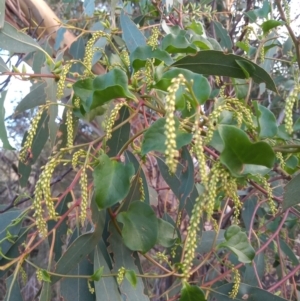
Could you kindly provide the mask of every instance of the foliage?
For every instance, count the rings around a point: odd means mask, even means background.
[[[0,72],[32,83],[31,91],[16,107],[16,116],[30,109],[33,114],[28,129],[24,135],[19,153],[18,172],[20,184],[25,187],[38,160],[46,152],[50,153],[29,196],[24,194],[1,206],[0,274],[6,281],[6,300],[51,300],[56,295],[67,300],[275,300],[298,300],[299,293],[296,278],[300,265],[294,250],[299,227],[298,194],[300,144],[298,137],[299,126],[298,111],[300,54],[298,41],[290,25],[290,14],[287,1],[253,1],[244,8],[240,2],[207,1],[185,4],[173,0],[170,7],[162,7],[159,2],[143,1],[120,8],[112,1],[110,15],[99,11],[94,1],[84,0],[82,18],[61,22],[54,45],[43,40],[39,41],[0,19],[0,47],[11,52],[26,53],[24,60],[35,70],[32,74],[0,61]],[[0,97],[0,137],[4,149],[15,154],[5,123],[5,90]],[[77,36],[70,49],[61,47],[63,34],[72,30]],[[38,279],[36,294],[29,296],[24,294],[29,276]],[[34,251],[43,247],[47,249],[46,263],[34,260]],[[98,64],[105,68],[105,73],[96,75],[95,68]],[[278,37],[285,27],[289,38]],[[275,275],[275,281],[267,284],[267,279]],[[79,28],[83,18],[85,23],[84,29]]]

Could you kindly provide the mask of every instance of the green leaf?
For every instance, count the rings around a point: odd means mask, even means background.
[[[5,20],[5,0],[1,0],[0,3],[0,31],[3,28]]]
[[[122,11],[120,17],[120,22],[122,30],[122,37],[125,42],[128,49],[129,53],[132,53],[137,47],[142,46],[146,46],[146,40],[144,36],[131,19]]]
[[[202,254],[210,252],[215,246],[216,245],[221,243],[225,240],[224,236],[225,230],[221,229],[218,233],[217,239],[216,237],[217,233],[214,231],[203,231],[201,236],[199,239],[199,243],[196,249],[196,252]]]
[[[263,30],[263,34],[265,35],[272,29],[285,24],[285,22],[276,20],[266,20],[268,21],[263,22],[261,26],[262,30]]]
[[[5,111],[4,104],[6,96],[7,91],[5,91],[1,93],[0,100],[0,139],[2,142],[2,147],[5,149],[12,150],[16,149],[12,147],[9,142],[5,125]]]
[[[135,97],[128,89],[128,80],[127,76],[125,72],[119,69],[114,69],[109,72],[103,75],[98,76],[94,79],[93,84],[93,94],[91,100],[88,104],[89,110],[93,109],[104,104],[109,101],[116,98],[126,98],[135,99]]]
[[[274,137],[277,133],[278,128],[275,115],[268,109],[265,107],[261,105],[256,101],[254,101],[253,104],[256,111],[256,116],[258,120],[259,128],[259,137],[262,138],[270,138]]]
[[[256,272],[259,277],[259,280],[262,280],[263,277],[265,272],[265,254],[261,253],[260,253],[255,256],[253,264],[246,264],[245,269],[244,277],[243,278],[243,282],[247,284],[255,286],[259,286],[258,280],[256,274]],[[255,265],[256,267],[256,271],[255,273],[254,266]]]
[[[94,282],[96,298],[97,301],[107,300],[116,301],[122,301],[122,299],[118,287],[116,279],[112,276],[113,277],[101,277],[99,281]],[[94,271],[96,271],[103,267],[104,274],[111,274],[110,265],[111,265],[111,260],[106,248],[106,246],[102,238],[95,249],[94,254]],[[110,264],[108,264],[108,260],[109,262]]]
[[[164,247],[168,248],[173,246],[178,237],[177,234],[177,232],[173,226],[168,222],[160,218],[158,220],[158,234],[156,244],[158,244]]]
[[[112,137],[107,142],[107,146],[109,150],[107,154],[111,157],[119,155],[118,154],[118,153],[121,149],[127,142],[129,138],[130,134],[130,124],[131,123],[127,122],[124,124],[112,133]],[[116,120],[115,119],[114,127],[120,124],[130,117],[129,109],[127,107],[123,106],[119,112],[118,116],[120,117]]]
[[[244,73],[246,79],[250,78],[254,73],[255,72],[255,68],[252,63],[247,62],[249,61],[240,60],[236,60],[236,62],[241,68]]]
[[[98,268],[91,277],[91,280],[95,281],[99,281],[102,277],[104,269],[104,266],[103,266],[99,268]]]
[[[138,274],[143,274],[143,271],[138,269],[139,262],[139,258],[136,252],[134,252],[128,249],[123,242],[122,238],[112,223],[110,223],[109,228],[110,235],[108,239],[110,245],[109,247],[110,251],[113,255],[114,261],[113,268],[113,272],[117,273],[120,268],[124,266],[127,270],[131,270]],[[134,289],[128,281],[123,281],[119,288],[122,294],[123,300],[138,301],[150,301],[149,297],[144,294],[145,288],[142,278],[138,278],[136,287]],[[99,299],[101,301],[104,299]],[[111,299],[112,301],[115,299]]]
[[[129,282],[132,286],[134,288],[136,287],[137,283],[137,279],[135,271],[131,270],[126,270],[125,275],[125,277]]]
[[[89,78],[85,78],[87,79],[79,80],[73,85],[73,89],[76,96],[77,96],[82,100],[85,110],[88,111],[89,109],[87,102],[87,100],[91,97],[93,90],[93,79]]]
[[[232,251],[238,258],[239,261],[243,263],[251,263],[255,256],[255,251],[248,240],[247,235],[243,232],[242,232],[240,227],[236,225],[231,225],[225,232],[224,236],[226,241],[218,245],[219,248],[225,247]]]
[[[189,42],[187,38],[187,34],[185,30],[181,30],[177,33],[171,33],[165,36],[162,41],[161,48],[169,53],[190,53],[195,54],[197,51],[196,47],[191,43]]]
[[[297,174],[284,188],[283,201],[282,206],[283,210],[285,210],[300,203],[299,195],[300,191],[300,174]]]
[[[166,120],[165,118],[160,118],[149,127],[144,136],[141,152],[143,156],[144,155],[151,151],[157,151],[163,153],[165,152],[166,148],[165,144],[166,138],[164,129]],[[179,128],[180,124],[177,118],[175,118],[175,125],[176,129],[175,133],[176,135],[176,139],[177,149],[180,149],[181,147],[190,143],[192,138],[192,134],[187,133]]]
[[[125,245],[130,249],[134,251],[140,251],[145,253],[151,249],[155,244],[157,239],[158,233],[158,221],[153,210],[150,205],[144,203],[139,201],[134,201],[136,202],[131,203],[128,210],[124,212],[118,213],[117,220],[123,224],[122,235]]]
[[[273,293],[267,291],[267,290],[252,286],[248,285],[249,284],[240,283],[238,293],[234,300],[239,301],[256,301],[260,300],[269,301],[285,301],[287,300],[277,296]],[[233,299],[229,296],[229,292],[232,291],[233,284],[231,283],[227,283],[229,284],[222,285],[216,288],[213,288],[210,293],[211,298],[213,298],[216,300],[228,301],[232,301]]]
[[[246,62],[250,65],[252,65],[255,69],[252,76],[254,82],[259,83],[265,82],[267,88],[277,93],[276,86],[271,77],[264,69],[255,64],[249,60],[245,59],[240,56],[225,53],[220,51],[210,50],[204,50],[199,52],[194,56],[187,56],[175,62],[172,66],[189,70],[196,73],[203,74],[211,75],[226,76],[236,78],[246,78],[245,74],[241,67],[238,65],[237,61],[242,62]]]
[[[128,193],[130,188],[130,181],[134,174],[134,168],[132,164],[123,165],[123,164],[116,161],[110,159],[107,155],[102,154],[99,159],[100,163],[95,167],[93,174],[95,186],[96,203],[100,209],[108,208],[124,199]]]
[[[46,83],[44,82],[40,82],[32,85],[30,89],[31,90],[21,101],[17,106],[15,110],[15,114],[17,114],[44,104],[46,103],[46,95],[45,91]]]
[[[162,78],[160,80],[155,86],[155,88],[160,89],[166,92],[168,88],[171,84],[172,79],[176,77],[180,74],[182,74],[192,87],[194,93],[196,97],[199,104],[204,104],[208,99],[211,93],[211,87],[207,79],[203,76],[199,74],[194,73],[185,69],[177,68],[175,68],[170,70],[163,74]],[[184,93],[186,92],[183,89]]]
[[[15,277],[15,274],[13,274],[9,276],[9,277],[5,279],[6,285],[6,294],[4,300],[5,301],[23,301],[23,297],[22,296],[20,287],[17,278],[19,277]]]
[[[48,272],[47,271],[47,270],[42,269],[41,272],[42,277],[43,281],[51,283],[51,278]]]
[[[7,22],[6,23],[5,21],[4,26],[0,32],[0,48],[3,49],[7,50],[11,52],[20,53],[20,49],[24,53],[32,52],[33,51],[40,50],[41,48],[37,42],[32,38],[28,35],[18,30]]]
[[[207,38],[197,35],[193,35],[192,39],[192,43],[202,50],[213,50],[214,48],[213,46]]]
[[[10,70],[7,66],[2,57],[0,57],[0,72],[10,72]]]
[[[243,174],[247,171],[247,165],[257,165],[264,166],[270,168],[272,167],[275,161],[275,155],[272,149],[268,143],[262,142],[252,143],[249,138],[245,132],[239,129],[234,126],[228,125],[220,125],[218,129],[225,146],[221,154],[220,159],[223,164],[229,169],[232,174],[237,176]]]
[[[202,35],[204,33],[204,29],[202,23],[198,22],[197,23],[194,19],[191,23],[191,24],[188,25],[187,28],[193,30],[195,34],[196,33],[198,35]]]
[[[203,292],[198,286],[194,285],[190,285],[187,283],[185,283],[181,291],[181,295],[179,301],[207,301]]]
[[[93,215],[93,221],[95,225],[95,229],[94,232],[85,233],[74,240],[72,244],[68,248],[59,260],[56,265],[55,272],[58,274],[66,274],[78,265],[82,259],[93,251],[95,247],[98,243],[100,238],[101,238],[104,227],[105,220],[105,216],[106,212],[104,211],[98,211],[96,212],[92,211]],[[61,278],[58,276],[52,276],[52,282],[53,284]],[[92,199],[92,203],[96,200]]]
[[[147,60],[154,58],[154,65],[158,65],[162,62],[163,62],[168,66],[172,64],[174,62],[171,56],[167,52],[157,48],[153,50],[152,47],[147,45],[148,46],[140,46],[135,49],[131,54],[130,57],[130,61],[135,71],[136,71],[142,68],[146,65]]]
[[[52,295],[52,289],[51,282],[44,281],[42,284],[42,288],[41,293],[39,297],[40,300],[47,301],[51,301]]]
[[[217,39],[219,42],[222,48],[227,50],[231,52],[232,48],[232,42],[227,30],[226,30],[220,22],[215,21],[211,22],[213,23]]]

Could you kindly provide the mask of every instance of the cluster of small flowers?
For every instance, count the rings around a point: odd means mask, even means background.
[[[78,109],[80,108],[80,98],[76,96],[73,101],[74,107]]]
[[[37,269],[36,273],[37,279],[40,283],[41,282],[43,281],[43,274],[41,269]]]
[[[273,199],[273,196],[272,189],[266,178],[261,175],[256,175],[256,176],[259,180],[265,190],[266,190],[267,194],[267,201],[270,208],[271,213],[274,215],[278,212],[277,211],[276,205]]]
[[[124,50],[121,51],[120,56],[121,59],[124,63],[127,68],[131,67],[130,66],[130,60],[128,52],[125,48]]]
[[[170,174],[174,174],[176,172],[177,164],[176,157],[178,156],[178,152],[176,148],[177,147],[176,143],[175,122],[174,116],[175,106],[175,95],[180,85],[184,85],[186,81],[183,75],[179,73],[178,77],[172,79],[171,84],[168,88],[168,94],[166,97],[166,122],[165,127],[166,143],[165,141],[166,149],[165,153],[166,159],[166,165],[168,166]]]
[[[246,45],[248,49],[250,47],[249,38],[250,34],[253,30],[254,29],[250,26],[246,26],[245,30],[246,30],[245,36],[244,38],[244,42]]]
[[[193,127],[193,131],[194,145],[193,149],[195,153],[196,158],[197,158],[199,166],[199,173],[201,177],[201,180],[204,185],[207,185],[208,181],[208,178],[206,170],[206,160],[203,147],[203,140],[201,134],[201,129],[199,126],[199,116],[197,113],[196,118]]]
[[[105,129],[107,141],[108,140],[112,137],[112,129],[115,122],[115,120],[119,112],[119,111],[126,102],[124,101],[120,101],[122,102],[117,103],[113,109],[112,110],[108,119],[107,118]]]
[[[150,87],[153,81],[152,74],[152,67],[153,59],[147,59],[146,63],[145,64],[145,81],[148,88]]]
[[[287,25],[290,25],[291,20],[290,13],[290,5],[287,0],[283,0],[283,3],[285,10],[286,21]]]
[[[169,260],[167,255],[163,253],[159,252],[158,253],[157,251],[156,256],[159,261],[167,263],[168,265],[172,265],[171,264]]]
[[[83,227],[86,217],[87,213],[88,201],[88,185],[86,169],[85,166],[82,170],[80,179],[81,195],[81,207],[79,219],[81,219],[80,220]]]
[[[86,281],[88,282],[88,289],[91,294],[94,294],[95,292],[95,290],[91,285],[90,281]]]
[[[152,33],[147,42],[148,45],[152,47],[153,50],[156,49],[159,44],[159,40],[158,40],[160,32],[158,27],[154,27],[152,30]]]
[[[238,269],[234,268],[232,268],[233,276],[233,286],[231,292],[229,293],[229,297],[233,299],[235,299],[239,291],[239,289],[241,281],[240,273],[239,273]]]
[[[242,204],[238,195],[237,192],[238,187],[237,186],[236,179],[231,177],[229,177],[225,187],[226,195],[231,198],[234,204],[234,217],[233,221],[235,224],[239,224],[239,216],[241,211],[242,205]]]
[[[73,111],[71,109],[67,109],[66,116],[67,134],[67,147],[73,147],[73,139],[74,141],[73,132]]]
[[[280,152],[276,152],[275,154],[277,158],[279,161],[280,166],[283,170],[284,168],[286,163],[283,157],[283,154]]]
[[[28,277],[24,268],[22,267],[24,266],[20,266],[20,270],[19,270],[23,284],[25,285],[27,283],[28,279]]]
[[[197,232],[199,231],[199,227],[200,219],[202,215],[202,200],[199,196],[195,202],[192,212],[187,232],[188,233],[186,239],[186,249],[182,266],[183,276],[183,281],[187,281],[190,275],[190,271],[194,257],[195,253],[195,250],[197,246]]]
[[[294,89],[287,98],[286,100],[285,111],[285,127],[286,131],[288,134],[292,134],[293,132],[293,109],[294,105],[298,99],[299,87],[295,87]]]
[[[44,210],[42,206],[42,201],[44,200],[48,210],[48,214],[50,219],[56,219],[57,215],[51,195],[50,182],[53,172],[55,168],[60,162],[59,158],[52,157],[46,165],[36,185],[34,194],[33,207],[35,211],[33,215],[36,219],[36,223],[38,230],[43,237],[46,237],[47,233],[47,227],[46,222],[44,216]]]
[[[75,171],[77,164],[78,166],[79,160],[80,157],[84,157],[86,156],[86,152],[82,149],[80,149],[80,150],[74,153],[72,157],[72,166]]]
[[[260,54],[259,52],[260,58],[260,63],[263,63],[265,59],[265,50],[263,44],[260,48]]]
[[[139,177],[139,185],[140,183],[139,187],[139,191],[141,195],[141,199],[139,200],[144,201],[145,201],[145,193],[144,188],[143,181],[142,177]]]
[[[57,99],[61,99],[61,98],[64,94],[65,83],[67,75],[72,66],[72,61],[68,61],[63,67],[60,75],[59,80],[57,84],[57,91],[56,95]]]
[[[92,68],[92,62],[94,53],[93,46],[97,39],[98,39],[105,36],[106,38],[107,36],[108,35],[104,32],[102,31],[98,31],[94,33],[93,34],[91,38],[87,43],[85,51],[85,55],[83,61],[84,66],[85,64],[86,69],[84,72],[85,75],[88,75],[90,72]]]
[[[123,282],[126,271],[127,270],[123,267],[121,267],[118,271],[117,278],[117,282],[119,285]]]
[[[32,120],[31,123],[30,130],[29,128],[28,133],[25,141],[20,151],[19,158],[21,162],[26,163],[28,154],[28,151],[31,150],[31,147],[37,130],[38,124],[42,116],[44,110],[44,106],[40,106],[38,111],[37,113]]]

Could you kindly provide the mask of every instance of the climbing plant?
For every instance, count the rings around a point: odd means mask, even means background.
[[[50,155],[40,172],[32,195],[23,193],[1,207],[0,275],[6,279],[6,300],[50,300],[61,297],[65,300],[263,300],[298,300],[297,274],[300,268],[299,259],[295,254],[299,223],[299,123],[298,112],[300,51],[296,36],[292,30],[288,3],[278,0],[274,6],[271,1],[253,2],[257,7],[244,6],[237,2],[224,4],[220,1],[181,4],[178,0],[169,7],[154,1],[112,8],[111,15],[98,11],[92,1],[83,1],[85,26],[77,27],[78,19],[60,22],[54,46],[45,39],[38,41],[6,22],[0,32],[0,47],[12,53],[24,53],[23,59],[34,72],[7,65],[1,58],[0,67],[4,75],[14,76],[31,83],[31,92],[16,105],[15,115],[31,109],[32,117],[19,151],[14,149],[4,125],[4,103],[6,91],[1,93],[1,125],[0,136],[3,148],[19,153],[18,171],[20,186],[25,187],[30,180],[31,170],[42,153],[50,149]],[[38,290],[29,298],[25,291],[29,276],[36,278]],[[76,39],[68,50],[61,45],[66,31],[74,31]],[[48,257],[43,261],[36,261],[33,254],[44,245]],[[106,73],[97,74],[94,67],[99,64]],[[80,141],[85,134],[87,141]]]

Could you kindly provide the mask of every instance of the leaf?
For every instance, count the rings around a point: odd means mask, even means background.
[[[2,58],[1,56],[0,58],[0,72],[10,72],[10,70],[7,66],[3,59]]]
[[[245,268],[246,268],[244,273],[243,282],[247,284],[255,286],[259,286],[258,280],[254,269],[254,264],[256,267],[257,275],[259,276],[259,280],[261,281],[264,275],[265,271],[265,255],[262,253],[260,253],[255,256],[253,264],[246,264]]]
[[[91,101],[88,105],[89,109],[90,110],[102,105],[111,100],[117,98],[126,98],[135,99],[135,97],[128,89],[128,80],[127,76],[125,72],[119,69],[114,69],[109,72],[103,75],[98,76],[94,79],[93,84],[93,93]]]
[[[199,239],[199,243],[196,249],[196,252],[202,254],[210,252],[216,245],[221,243],[225,240],[224,236],[225,230],[221,229],[218,233],[217,239],[216,237],[217,233],[214,231],[203,231],[201,236]]]
[[[285,210],[300,203],[299,197],[300,189],[300,174],[297,174],[284,188],[283,201],[282,206],[283,210]]]
[[[149,59],[154,58],[154,65],[158,65],[162,62],[163,62],[168,66],[172,64],[174,62],[171,56],[166,51],[159,49],[158,48],[153,50],[151,46],[147,45],[148,46],[140,46],[135,49],[131,54],[130,57],[130,61],[135,71],[136,71],[144,67],[145,67],[146,63]]]
[[[5,149],[12,150],[16,149],[12,147],[9,142],[5,125],[5,108],[4,104],[6,96],[7,91],[5,91],[0,94],[1,95],[0,98],[0,139],[2,143],[2,147]]]
[[[96,298],[97,301],[103,301],[101,300],[112,301],[120,301],[122,300],[116,280],[113,276],[111,277],[101,277],[99,281],[94,282]],[[106,249],[106,247],[102,239],[101,239],[99,243],[96,247],[94,253],[94,271],[98,271],[102,266],[104,274],[110,274],[111,272],[108,264],[106,258],[111,261],[110,257]]]
[[[102,154],[99,159],[100,163],[95,167],[93,174],[95,186],[96,203],[100,209],[108,208],[124,199],[128,193],[130,188],[130,181],[134,173],[134,168],[132,164],[123,165],[123,164],[109,158],[106,154]]]
[[[131,19],[122,11],[120,17],[120,22],[122,30],[122,37],[125,42],[128,49],[129,53],[132,53],[137,47],[142,46],[146,46],[146,40],[144,36]]]
[[[235,225],[231,225],[230,227],[226,229],[224,236],[226,241],[218,245],[218,249],[223,247],[227,248],[233,252],[238,258],[239,261],[243,263],[251,263],[255,256],[255,251],[248,240],[247,235],[243,232],[241,232],[241,228],[239,226]]]
[[[262,31],[263,29],[263,34],[266,35],[270,30],[274,28],[285,24],[285,22],[276,20],[268,20],[264,22],[261,25]]]
[[[143,274],[143,272],[137,268],[139,259],[138,255],[134,252],[130,250],[125,246],[121,237],[114,225],[110,222],[109,228],[110,236],[108,240],[110,244],[109,250],[113,255],[114,261],[113,268],[113,272],[117,273],[120,268],[124,266],[127,270],[131,270],[138,274]],[[135,288],[127,281],[123,281],[119,288],[122,294],[122,300],[131,301],[150,301],[149,297],[145,295],[144,291],[145,289],[143,281],[140,277],[137,280],[137,284]],[[109,300],[114,301],[113,298]],[[99,299],[101,301],[104,299]]]
[[[158,234],[156,244],[158,244],[164,247],[168,248],[173,246],[177,239],[178,238],[177,233],[174,227],[168,222],[160,218],[158,220]]]
[[[249,284],[240,283],[238,293],[234,300],[239,301],[256,301],[260,300],[269,301],[286,301],[286,299],[284,299],[275,295],[275,294],[271,293],[264,289],[260,289],[260,288],[248,285]],[[233,284],[231,283],[227,283],[229,284],[222,285],[216,288],[213,288],[210,292],[210,294],[211,298],[215,298],[217,300],[228,301],[232,301],[233,299],[229,296],[229,292],[232,291]]]
[[[157,239],[158,233],[158,221],[153,210],[150,205],[144,203],[140,201],[136,201],[131,203],[127,211],[122,212],[117,215],[117,220],[123,224],[122,235],[125,245],[131,250],[135,251],[139,251],[145,253],[151,249],[155,244]]]
[[[161,43],[161,48],[169,53],[190,53],[195,54],[197,51],[196,47],[191,43],[189,42],[187,38],[187,34],[185,30],[179,30],[176,34],[174,33],[167,34],[163,39]]]
[[[118,154],[118,153],[121,149],[127,142],[129,138],[130,134],[130,124],[131,123],[127,122],[124,124],[112,133],[112,137],[107,142],[107,146],[109,149],[107,155],[111,157],[119,155]],[[130,115],[129,110],[127,107],[123,106],[119,112],[119,117],[115,122],[113,127],[117,126],[122,123],[129,118]]]
[[[38,43],[32,38],[28,35],[19,31],[14,27],[7,22],[6,23],[5,21],[4,26],[0,32],[0,48],[3,49],[16,53],[26,53],[38,50],[42,50],[41,49]]]
[[[93,17],[95,9],[95,0],[84,0],[84,1],[83,5],[85,14],[90,17]]]
[[[79,278],[75,278],[75,276],[90,275],[93,273],[93,265],[90,258],[85,257],[83,260],[75,264],[75,266],[69,274],[74,276],[74,278],[67,278],[63,279],[60,283],[60,288],[61,296],[63,300],[70,301],[95,301],[95,295],[90,292],[88,286],[87,279]]]
[[[18,114],[25,111],[29,109],[32,109],[38,106],[42,105],[46,103],[46,95],[45,91],[46,83],[44,82],[40,82],[31,86],[30,91],[21,101],[17,106],[15,110],[15,114]]]
[[[135,271],[131,270],[126,270],[125,275],[125,277],[129,282],[132,286],[134,288],[136,287],[137,283],[137,279]]]
[[[202,23],[198,22],[197,23],[194,19],[187,27],[189,29],[193,30],[195,34],[196,33],[198,35],[202,35],[204,33],[204,29]]]
[[[193,35],[192,39],[192,43],[202,50],[213,50],[214,48],[213,46],[208,39],[198,35]]]
[[[204,104],[208,99],[211,93],[211,87],[207,79],[203,76],[199,74],[194,73],[185,69],[177,68],[170,70],[163,74],[162,78],[160,80],[155,86],[155,88],[160,89],[166,92],[168,88],[171,84],[172,79],[176,77],[180,74],[182,74],[191,86],[199,104]]]
[[[244,73],[246,79],[250,78],[254,73],[255,72],[255,68],[252,64],[247,61],[241,60],[236,60],[236,62],[241,68]]]
[[[3,28],[5,19],[5,0],[1,0],[0,3],[0,31]]]
[[[94,232],[86,233],[80,236],[70,245],[66,251],[61,257],[57,263],[55,269],[55,273],[60,274],[66,274],[72,270],[75,266],[79,264],[82,259],[93,251],[99,240],[101,238],[104,227],[105,220],[105,216],[106,212],[104,211],[98,211],[93,213],[95,217],[94,224],[95,222],[95,228]],[[56,276],[52,276],[52,285],[62,277]],[[94,202],[94,199],[91,201]]]
[[[1,249],[0,260],[4,257],[1,255],[5,255],[9,250],[17,239],[19,233],[21,229],[23,219],[21,210],[9,210],[9,211],[2,213],[1,212],[0,229],[0,251]]]
[[[198,286],[194,285],[190,285],[187,283],[185,283],[181,291],[181,295],[179,301],[207,301],[203,292]]]
[[[52,289],[51,282],[49,282],[43,281],[42,286],[41,295],[40,293],[39,299],[45,301],[51,301],[52,295]]]
[[[277,127],[276,117],[274,115],[270,110],[265,107],[261,105],[256,101],[254,101],[253,104],[256,111],[256,116],[258,120],[259,128],[259,137],[262,138],[270,138],[274,137],[277,133],[278,128]]]
[[[141,152],[143,156],[144,155],[151,151],[156,151],[164,153],[166,149],[165,143],[166,139],[164,127],[165,127],[166,118],[160,118],[149,127],[144,136]],[[179,121],[175,116],[175,125],[176,129],[175,133],[176,135],[176,139],[177,149],[180,149],[181,147],[190,143],[192,138],[192,134],[187,133],[179,128]]]
[[[222,48],[227,50],[231,52],[232,48],[232,42],[227,30],[226,30],[220,22],[215,21],[211,22],[213,23],[217,39],[219,42]]]
[[[76,60],[82,60],[84,56],[85,52],[85,44],[86,42],[84,38],[83,37],[79,37],[72,43],[70,48],[69,51],[70,55]],[[83,68],[84,67],[80,64],[73,64],[70,71],[73,72],[77,72],[81,74],[82,74]]]
[[[95,281],[99,281],[102,277],[104,268],[104,266],[101,266],[101,267],[97,269],[91,277],[91,280]]]
[[[275,161],[275,155],[272,149],[268,143],[262,142],[252,143],[249,138],[245,132],[239,129],[234,126],[228,125],[219,125],[219,131],[220,135],[225,145],[224,149],[221,154],[220,159],[223,164],[229,169],[231,173],[238,176],[246,172],[247,170],[247,165],[258,165],[267,167],[271,168]]]
[[[65,27],[61,27],[57,30],[56,35],[54,47],[54,50],[57,51],[58,51],[61,46],[62,43],[64,39],[64,34],[65,34],[67,30]]]
[[[6,294],[4,300],[5,301],[23,301],[23,300],[19,284],[17,279],[14,279],[14,273],[7,278],[5,279],[6,285]]]
[[[240,56],[225,53],[220,51],[210,50],[204,50],[199,52],[194,56],[187,56],[175,62],[172,66],[180,68],[187,69],[193,72],[200,74],[212,75],[225,76],[236,78],[246,78],[245,73],[236,61],[242,62],[246,62],[254,67],[255,71],[252,76],[254,82],[259,83],[265,82],[267,88],[277,93],[276,86],[269,74],[262,68],[255,64],[249,60],[245,59]]]

